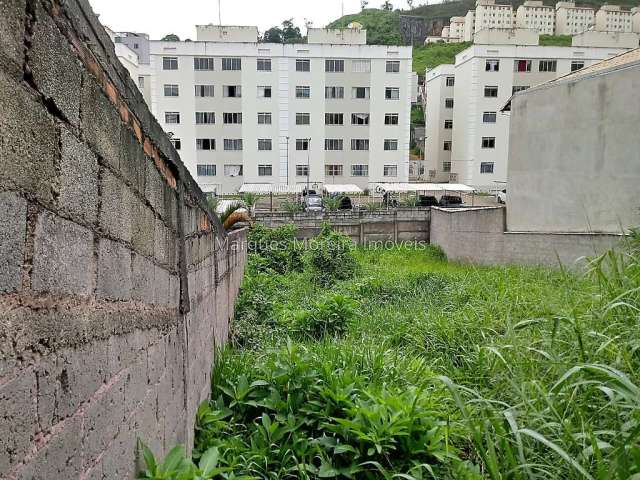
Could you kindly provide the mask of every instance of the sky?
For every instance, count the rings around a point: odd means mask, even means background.
[[[195,24],[218,23],[218,0],[89,0],[95,12],[100,15],[100,21],[114,31],[131,31],[147,33],[154,39],[159,39],[170,33],[175,33],[182,39],[188,38],[195,39]],[[360,10],[360,0],[220,0],[222,24],[229,25],[257,25],[261,32],[290,18],[304,31],[305,19],[312,21],[314,26],[322,27],[341,16],[343,3],[345,14],[356,13]],[[379,7],[383,0],[370,0],[369,7]],[[406,1],[402,0],[402,5],[399,1],[393,2],[395,8],[406,8]]]

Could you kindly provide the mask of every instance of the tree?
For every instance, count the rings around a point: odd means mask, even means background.
[[[177,35],[173,34],[169,34],[165,36],[160,40],[164,41],[179,42],[180,40],[180,39]]]
[[[282,30],[278,27],[273,27],[264,32],[262,41],[265,43],[283,43]]]
[[[393,5],[387,0],[381,5],[381,9],[387,11],[392,11],[393,9]]]
[[[283,43],[298,43],[302,42],[302,37],[301,33],[300,28],[293,24],[293,20],[292,18],[282,22],[282,31]]]
[[[414,0],[406,0],[407,2],[407,4],[410,10],[411,8],[412,10],[413,6]]]
[[[366,0],[361,0],[360,4],[361,6],[361,10],[363,10],[367,7],[369,2]]]

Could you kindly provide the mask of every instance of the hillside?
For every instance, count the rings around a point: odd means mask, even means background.
[[[358,21],[367,31],[367,44],[395,45],[401,45],[402,41],[399,28],[399,11],[388,11],[376,9],[366,9],[357,14],[347,15],[342,17],[327,25],[328,28],[345,28],[351,22]]]
[[[435,43],[413,48],[413,71],[423,76],[426,68],[433,68],[439,65],[448,63],[453,64],[455,59],[455,55],[470,46],[470,42],[452,43],[448,44],[442,43]]]

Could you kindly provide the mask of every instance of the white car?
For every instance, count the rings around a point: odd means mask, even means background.
[[[499,204],[506,204],[507,194],[507,190],[505,189],[497,192],[497,200]]]

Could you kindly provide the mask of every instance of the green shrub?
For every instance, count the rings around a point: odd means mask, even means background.
[[[304,205],[300,202],[286,200],[281,203],[281,208],[286,212],[291,214],[303,212],[304,210]]]
[[[352,241],[346,236],[332,230],[329,224],[325,224],[322,229],[321,234],[311,241],[304,259],[306,268],[316,282],[320,285],[328,285],[338,280],[343,280],[351,278],[355,273],[357,265],[354,254],[354,246]]]
[[[344,197],[342,196],[338,196],[332,197],[326,196],[322,198],[322,203],[325,208],[330,211],[337,211],[339,208]]]
[[[296,240],[296,234],[297,228],[293,225],[286,225],[276,228],[270,228],[257,224],[250,229],[248,237],[248,251],[250,255],[253,254],[262,257],[260,261],[256,261],[254,265],[262,271],[270,271],[279,273],[283,273],[301,270],[303,266],[302,257],[304,249],[304,245],[300,242]]]
[[[326,335],[335,336],[342,335],[352,321],[356,318],[358,305],[356,301],[349,297],[338,293],[329,293],[314,301],[309,309],[304,309],[296,310],[290,314],[289,322],[292,328],[297,331],[306,336],[317,339]]]

